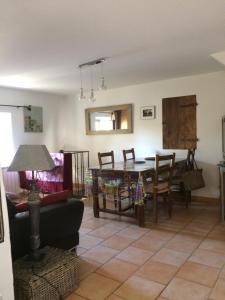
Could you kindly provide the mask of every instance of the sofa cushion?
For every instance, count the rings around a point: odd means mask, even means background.
[[[68,190],[64,190],[64,191],[53,193],[46,196],[41,199],[41,206],[44,206],[57,203],[67,201],[68,198],[70,194]]]
[[[64,191],[53,193],[46,196],[40,199],[41,203],[41,206],[45,206],[62,202],[67,201],[68,197],[69,197],[70,193],[68,190],[64,190]],[[24,203],[17,204],[16,207],[16,211],[19,212],[23,212],[28,210],[28,202],[22,202]]]
[[[26,202],[21,202],[23,203],[16,204],[16,211],[19,212],[23,212],[28,210],[28,203]]]

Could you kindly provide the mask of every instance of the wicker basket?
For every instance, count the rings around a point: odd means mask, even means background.
[[[14,272],[14,277],[15,299],[18,300],[53,300],[62,299],[74,290],[78,285],[78,280],[79,260],[76,254],[69,251],[67,251],[50,247],[45,247],[44,250],[47,254],[43,261],[34,263],[26,261],[26,258],[22,258],[14,262],[13,266]]]

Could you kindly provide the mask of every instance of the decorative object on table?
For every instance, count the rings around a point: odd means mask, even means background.
[[[24,131],[27,132],[43,132],[43,112],[42,107],[32,106],[28,106],[31,108],[29,109],[28,110],[26,106],[24,109]]]
[[[87,99],[90,103],[94,103],[96,101],[94,93],[93,80],[93,68],[97,66],[98,65],[100,65],[100,79],[99,90],[106,90],[107,88],[105,84],[104,69],[103,70],[104,63],[106,60],[107,59],[103,57],[103,58],[96,59],[92,61],[87,62],[79,65],[78,67],[80,72],[80,93],[77,99],[81,101]],[[86,68],[88,68],[90,72],[90,86],[91,84],[90,94],[87,98],[84,93],[83,82],[83,76],[82,70]]]
[[[139,160],[135,160],[134,163],[137,164],[145,164],[146,162],[147,161]]]
[[[33,263],[27,261],[26,257],[21,258],[13,263],[15,294],[16,300],[38,300],[42,299],[45,300],[50,299],[59,300],[63,299],[78,287],[79,273],[79,259],[75,253],[73,252],[50,247],[45,247],[46,257],[44,261]]]
[[[4,231],[3,220],[2,205],[1,200],[2,196],[1,195],[2,191],[1,188],[1,184],[0,187],[0,243],[3,242],[4,242]]]
[[[23,171],[27,170],[32,171],[32,180],[30,188],[30,193],[28,199],[30,219],[31,231],[30,244],[32,253],[31,251],[30,260],[37,260],[41,259],[43,255],[38,251],[40,244],[39,228],[40,216],[40,203],[39,194],[36,189],[35,178],[34,172],[40,170],[50,170],[55,167],[54,163],[45,145],[20,145],[18,149],[10,166],[9,165],[8,171]]]
[[[153,157],[146,157],[145,160],[148,161],[154,161],[155,160],[155,156],[151,156]]]
[[[141,107],[141,119],[146,120],[155,119],[155,106],[143,106],[145,107]]]
[[[119,134],[132,133],[133,131],[132,110],[133,108],[132,104],[122,104],[124,105],[119,105],[99,107],[89,108],[85,109],[85,113],[86,133],[88,135],[113,134]]]

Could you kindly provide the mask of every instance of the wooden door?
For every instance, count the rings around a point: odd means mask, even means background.
[[[196,95],[192,95],[188,96],[185,96],[169,98],[162,98],[162,110],[163,132],[163,149],[196,149],[197,147],[196,119],[196,108],[197,104],[196,99]]]

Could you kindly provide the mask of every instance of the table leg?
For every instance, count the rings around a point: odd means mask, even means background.
[[[144,205],[140,204],[138,204],[137,206],[136,204],[137,212],[137,218],[139,227],[145,227],[145,223],[144,210]]]
[[[157,223],[158,219],[158,202],[157,195],[158,194],[154,193],[153,198],[153,222],[156,223]]]
[[[98,173],[96,171],[92,171],[93,188],[93,205],[94,217],[99,218],[99,200],[98,183]]]

